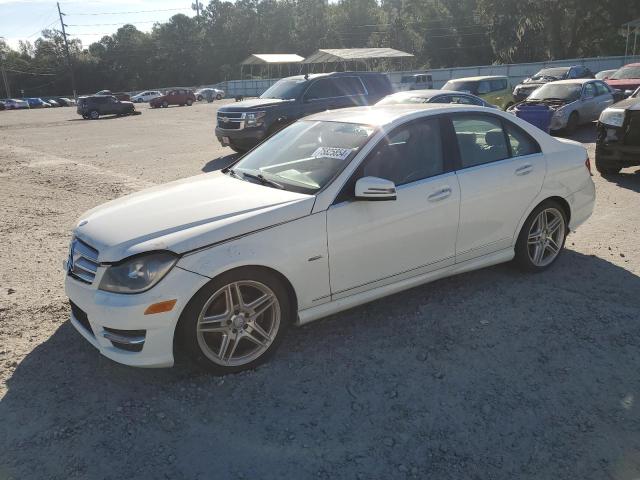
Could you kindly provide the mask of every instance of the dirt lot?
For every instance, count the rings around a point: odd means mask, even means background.
[[[638,479],[640,470],[640,176],[633,168],[607,180],[595,175],[598,197],[595,215],[567,241],[567,250],[551,270],[541,275],[524,275],[506,264],[429,284],[291,331],[273,361],[256,371],[222,378],[204,376],[185,362],[167,370],[140,370],[118,365],[101,356],[69,325],[62,268],[75,219],[85,210],[110,199],[158,183],[219,168],[230,160],[231,151],[218,146],[213,133],[217,103],[164,110],[143,109],[141,116],[84,122],[70,109],[0,113],[0,479],[160,479],[418,478],[443,479]],[[595,133],[590,126],[577,134],[580,141],[591,142]]]

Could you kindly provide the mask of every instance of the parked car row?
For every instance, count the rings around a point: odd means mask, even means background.
[[[39,108],[62,107],[75,105],[75,101],[65,97],[46,97],[42,98],[38,97],[29,97],[31,98],[15,99],[6,99],[0,100],[0,110],[34,109]]]

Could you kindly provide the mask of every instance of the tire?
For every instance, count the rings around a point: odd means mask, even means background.
[[[202,95],[198,95],[197,97],[197,101],[202,101],[203,99]]]
[[[192,106],[193,102],[191,99],[187,99],[186,105],[188,106]]]
[[[620,167],[616,167],[608,165],[603,165],[602,161],[598,161],[598,157],[596,155],[595,164],[596,169],[602,176],[609,175],[614,175],[619,173],[621,169]]]
[[[548,200],[543,202],[534,209],[522,226],[515,248],[515,262],[521,269],[531,272],[539,272],[547,269],[555,262],[562,252],[568,232],[567,214],[558,202],[552,200]],[[545,222],[544,226],[540,225],[541,221]],[[545,217],[542,217],[544,211]]]
[[[169,106],[167,101],[163,101],[162,106],[162,108],[168,108],[168,106]]]
[[[276,275],[265,269],[248,267],[235,269],[220,275],[205,285],[191,298],[180,317],[176,334],[181,346],[196,364],[213,374],[222,375],[255,368],[270,358],[275,352],[292,320],[292,303],[285,285]],[[243,297],[243,303],[238,302],[238,289]],[[206,320],[205,317],[217,317]],[[203,327],[210,331],[202,331]]]
[[[99,112],[96,110],[91,110],[88,115],[89,115],[89,118],[93,120],[97,120],[100,116]]]
[[[216,97],[217,100],[221,100],[222,99],[222,95],[221,94],[217,94]]]
[[[87,115],[82,115],[82,118],[86,120],[90,119],[89,118],[89,116]]]
[[[565,131],[566,133],[571,134],[575,133],[579,125],[579,117],[578,113],[574,111],[570,114]]]

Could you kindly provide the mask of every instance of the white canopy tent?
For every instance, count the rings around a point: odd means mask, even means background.
[[[353,48],[351,49],[321,49],[316,52],[304,60],[303,63],[309,65],[322,65],[322,71],[325,71],[327,65],[342,65],[343,69],[347,70],[349,64],[354,65],[354,70],[363,65],[367,71],[382,61],[391,61],[398,60],[400,69],[404,69],[403,60],[409,58],[414,58],[412,54],[394,49],[390,48]]]
[[[266,78],[271,78],[271,72],[277,73],[278,78],[282,76],[282,69],[283,65],[287,66],[288,75],[291,75],[292,66],[297,66],[305,59],[297,54],[252,54],[241,63],[241,78],[245,79],[243,74],[245,66],[249,66],[251,76],[253,79],[253,70],[254,66],[258,66],[260,73],[264,73],[265,69],[267,74]],[[299,68],[295,68],[295,73],[298,73]]]

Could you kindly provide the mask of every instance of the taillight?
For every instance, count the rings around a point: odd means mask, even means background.
[[[589,158],[588,155],[585,161],[585,165],[591,176],[593,176],[591,168],[591,163]]]

